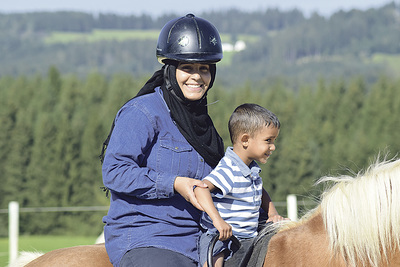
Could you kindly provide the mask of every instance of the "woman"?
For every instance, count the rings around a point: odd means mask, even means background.
[[[189,14],[183,17],[169,21],[160,32],[156,54],[159,61],[164,64],[143,87],[136,96],[125,104],[116,115],[115,122],[104,159],[102,171],[104,184],[111,192],[111,201],[108,215],[103,218],[107,252],[114,266],[197,266],[198,260],[197,244],[200,233],[199,222],[202,207],[197,203],[193,190],[195,186],[206,187],[202,180],[217,164],[224,154],[224,145],[207,112],[207,92],[212,86],[215,79],[216,69],[215,63],[222,59],[222,48],[219,34],[215,27],[205,20]]]

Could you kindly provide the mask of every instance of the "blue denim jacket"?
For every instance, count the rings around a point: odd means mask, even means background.
[[[180,176],[201,179],[213,170],[185,139],[176,126],[170,116],[168,108],[162,96],[162,91],[157,87],[156,92],[135,98],[123,106],[117,114],[114,129],[106,152],[102,170],[103,174],[103,183],[111,192],[110,207],[107,216],[103,217],[107,251],[113,265],[118,266],[122,257],[128,250],[139,247],[154,247],[163,248],[178,252],[198,261],[197,243],[200,232],[199,223],[201,212],[194,207],[181,196],[174,192],[173,184],[176,177]]]

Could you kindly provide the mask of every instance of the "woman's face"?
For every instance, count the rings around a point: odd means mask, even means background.
[[[211,80],[211,76],[210,69],[208,64],[194,63],[180,63],[176,70],[176,79],[182,91],[182,92],[186,99],[193,101],[201,99],[207,91]]]

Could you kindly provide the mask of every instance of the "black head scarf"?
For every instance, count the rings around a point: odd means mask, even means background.
[[[164,98],[170,110],[171,116],[181,133],[186,139],[206,161],[210,166],[215,167],[224,154],[224,148],[222,139],[216,130],[211,119],[208,114],[206,92],[202,99],[195,101],[188,100],[184,97],[183,93],[176,80],[176,64],[169,64],[165,66],[164,75],[164,79],[165,83],[161,87],[163,91]],[[215,76],[215,66],[213,63],[210,68],[212,79],[210,85],[211,87]]]
[[[193,101],[187,100],[184,96],[176,80],[176,69],[179,63],[175,61],[171,61],[166,63],[160,70],[156,71],[153,75],[140,90],[134,98],[143,95],[154,92],[155,87],[161,86],[164,98],[170,110],[171,117],[175,122],[179,130],[186,139],[204,159],[211,167],[215,167],[224,154],[224,148],[223,141],[215,128],[211,119],[208,114],[206,93],[201,100]],[[216,69],[215,64],[210,64],[211,79],[208,90],[211,88],[215,79]],[[105,150],[107,146],[114,126],[114,122],[109,135],[104,143],[100,157],[103,161]]]

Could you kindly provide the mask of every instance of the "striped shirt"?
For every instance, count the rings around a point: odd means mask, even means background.
[[[232,226],[233,233],[236,237],[243,238],[251,238],[257,236],[257,231],[259,215],[259,210],[261,205],[262,191],[262,178],[259,176],[260,168],[254,161],[248,166],[242,161],[238,155],[234,152],[232,147],[228,147],[224,156],[214,170],[209,175],[204,178],[209,181],[217,188],[212,193],[212,197],[216,208],[223,219]],[[201,222],[202,226],[209,229],[214,227],[212,221],[206,213],[203,214]]]

